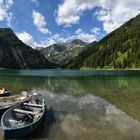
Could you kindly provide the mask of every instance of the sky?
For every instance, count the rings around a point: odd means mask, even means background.
[[[80,39],[88,43],[90,43],[94,41],[98,41],[111,32],[133,17],[140,13],[140,0],[0,0],[0,28],[11,28],[15,32],[19,39],[28,45],[34,48],[37,47],[46,47],[55,43],[64,43],[69,42],[75,39]]]

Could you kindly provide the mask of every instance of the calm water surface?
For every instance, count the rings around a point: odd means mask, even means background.
[[[5,87],[10,90],[14,94],[19,94],[23,91],[33,92],[37,92],[44,95],[46,102],[48,106],[48,113],[44,121],[39,128],[30,135],[25,138],[28,139],[37,139],[60,140],[133,140],[140,140],[140,71],[82,71],[72,70],[74,71],[66,70],[63,71],[59,70],[8,70],[0,69],[0,87]],[[0,140],[4,139],[2,132],[0,127]]]

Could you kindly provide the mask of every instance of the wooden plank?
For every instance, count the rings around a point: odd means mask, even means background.
[[[13,109],[14,112],[24,114],[30,114],[35,115],[39,112],[34,112],[25,110],[19,109]]]
[[[45,105],[34,104],[30,103],[24,103],[22,104],[27,106],[34,107],[41,108]]]

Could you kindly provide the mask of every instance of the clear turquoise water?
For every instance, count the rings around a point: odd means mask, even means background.
[[[36,92],[43,94],[48,106],[49,112],[44,122],[37,130],[27,137],[29,139],[50,139],[63,140],[61,139],[70,140],[109,140],[126,140],[124,139],[130,140],[134,139],[139,140],[140,138],[140,71],[97,71],[61,70],[8,70],[0,69],[0,87],[4,87],[10,90],[14,94],[20,94],[21,91]],[[55,119],[54,123],[50,118],[50,107],[53,108]],[[3,136],[0,131],[0,139],[3,139]]]

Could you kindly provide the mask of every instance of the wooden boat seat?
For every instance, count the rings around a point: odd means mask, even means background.
[[[38,112],[34,112],[25,110],[19,109],[13,109],[13,112],[24,114],[29,114],[34,115],[38,114]]]
[[[27,103],[23,103],[23,105],[33,107],[42,108],[44,105],[37,104]]]

